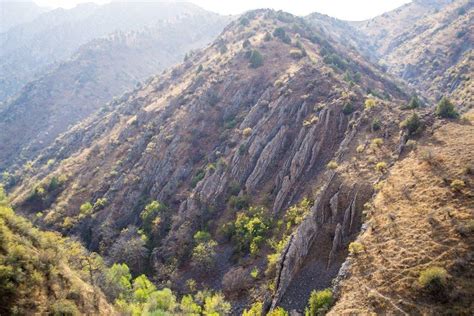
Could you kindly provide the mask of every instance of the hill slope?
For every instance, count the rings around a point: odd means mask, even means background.
[[[474,39],[473,35],[474,15],[473,5],[471,1],[462,0],[452,1],[415,1],[400,8],[365,22],[352,23],[354,27],[371,43],[374,50],[373,57],[386,66],[389,72],[407,81],[422,94],[434,101],[438,101],[443,95],[451,95],[461,107],[469,107],[472,102],[472,81],[470,77],[473,61],[472,52]],[[364,45],[360,42],[359,47]]]
[[[231,19],[203,11],[196,15],[179,17],[160,22],[139,31],[114,33],[105,38],[94,40],[80,47],[71,59],[54,67],[47,73],[26,85],[17,96],[0,108],[0,128],[3,132],[0,136],[0,141],[3,145],[0,155],[0,170],[11,168],[14,163],[21,165],[34,158],[39,151],[50,145],[58,135],[97,110],[105,103],[111,101],[112,97],[132,88],[140,81],[182,60],[186,52],[207,45],[224,27]]]
[[[90,314],[112,315],[115,311],[107,302],[99,289],[88,284],[88,273],[81,269],[82,260],[86,258],[86,253],[79,244],[66,240],[56,233],[50,232],[43,232],[35,228],[25,219],[16,215],[8,205],[2,187],[0,187],[0,311],[1,315],[24,314],[67,314],[71,315]]]
[[[69,10],[59,9],[44,13],[29,23],[23,24],[0,35],[0,93],[0,103],[15,95],[23,86],[48,70],[52,64],[66,61],[81,46],[94,39],[100,38],[117,31],[125,31],[139,30],[146,26],[152,26],[159,21],[205,13],[203,9],[189,3],[149,2],[111,2],[111,3],[99,6],[94,4],[83,4]]]
[[[437,124],[418,141],[415,149],[405,154],[403,159],[394,165],[368,210],[369,215],[365,231],[358,238],[364,249],[360,254],[352,256],[348,262],[350,266],[346,272],[347,280],[342,281],[340,289],[340,298],[330,314],[335,315],[354,313],[355,314],[385,313],[402,314],[431,314],[442,315],[446,314],[467,315],[473,310],[473,261],[472,254],[474,242],[473,217],[473,183],[472,164],[474,160],[474,129],[472,122],[449,122],[445,124]],[[448,278],[446,285],[431,290],[423,287],[419,280],[420,274],[428,268],[439,267],[447,270]],[[461,181],[465,185],[454,186],[455,181]]]

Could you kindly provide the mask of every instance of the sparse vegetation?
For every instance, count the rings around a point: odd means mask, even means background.
[[[421,103],[417,96],[416,95],[412,97],[409,102],[404,108],[405,109],[409,109],[413,110],[419,108],[421,105]]]
[[[357,255],[364,251],[364,247],[361,243],[357,242],[351,242],[349,245],[349,253],[353,255]]]
[[[264,61],[262,54],[257,50],[253,50],[250,55],[250,67],[253,68],[257,68],[262,66]]]
[[[406,130],[408,135],[411,136],[418,134],[421,130],[422,129],[422,125],[421,121],[419,117],[416,113],[414,113],[409,117],[400,123],[400,127]]]
[[[451,182],[450,186],[453,191],[459,192],[465,187],[465,183],[464,181],[459,179],[456,179]]]
[[[327,164],[327,168],[333,170],[337,169],[338,167],[338,166],[337,162],[333,161],[331,161]]]
[[[375,99],[369,97],[369,98],[366,99],[364,105],[366,110],[370,110],[376,106],[377,104]]]
[[[237,213],[234,225],[232,240],[234,240],[238,252],[256,254],[264,240],[264,238],[271,225],[271,221],[268,217],[267,210],[262,207],[250,207],[248,210]]]
[[[384,162],[381,162],[377,163],[375,167],[376,171],[377,171],[381,173],[383,173],[387,172],[387,164]]]
[[[273,36],[279,39],[283,42],[287,44],[289,44],[291,43],[291,39],[286,32],[284,28],[280,27],[279,27],[275,29],[273,33]]]
[[[450,118],[454,119],[459,117],[459,113],[456,110],[454,106],[448,98],[444,97],[443,97],[436,107],[435,113],[438,117],[445,118]]]
[[[438,294],[443,291],[447,284],[447,279],[448,275],[447,271],[443,268],[439,267],[430,267],[420,273],[418,280],[418,282],[422,288],[426,290],[432,294]]]
[[[313,316],[324,315],[329,309],[333,303],[333,295],[331,289],[327,289],[319,291],[312,290],[308,303],[308,305],[305,310],[305,316]]]
[[[345,115],[349,115],[353,113],[354,112],[354,108],[351,102],[346,102],[348,103],[345,103],[342,110]]]

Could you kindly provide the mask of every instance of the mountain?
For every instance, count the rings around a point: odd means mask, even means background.
[[[230,293],[236,308],[249,303],[249,290],[265,295],[267,285],[274,288],[273,303],[302,309],[311,289],[329,286],[345,257],[347,243],[355,237],[360,229],[363,205],[372,196],[372,182],[380,176],[374,168],[392,163],[402,141],[398,122],[409,114],[400,110],[409,98],[396,83],[358,54],[337,42],[331,43],[324,34],[313,30],[304,20],[282,12],[261,10],[251,12],[229,25],[211,46],[131,92],[127,93],[61,136],[18,176],[23,176],[13,193],[15,205],[26,212],[43,211],[42,225],[72,235],[80,236],[89,249],[98,251],[111,260],[118,256],[130,240],[136,240],[143,233],[147,242],[146,259],[136,262],[131,259],[144,256],[142,252],[123,259],[134,272],[152,271],[158,282],[169,281],[181,293],[190,279],[198,280],[200,285]],[[282,247],[287,247],[284,263],[278,267],[275,260],[268,262],[266,257]],[[246,279],[253,268],[257,270],[257,279],[241,288],[240,278]],[[61,187],[50,192],[48,183],[64,177]],[[214,268],[211,275],[198,267],[209,260]],[[94,208],[84,216],[81,205],[90,205]],[[319,270],[321,278],[307,277],[307,273]],[[267,244],[263,239],[272,239],[274,243]]]
[[[379,56],[383,56],[389,53],[395,47],[403,43],[404,39],[402,35],[413,29],[420,31],[427,30],[431,26],[421,24],[416,25],[419,21],[445,9],[445,5],[452,4],[453,0],[414,0],[396,9],[366,21],[356,22],[348,22],[368,37],[372,42],[375,49],[375,54]]]
[[[99,285],[115,308],[124,314],[173,313],[244,315],[400,314],[468,315],[472,309],[472,196],[473,112],[471,106],[469,39],[470,2],[460,1],[416,1],[372,21],[362,23],[341,21],[316,13],[301,19],[285,12],[262,9],[248,12],[231,22],[215,40],[204,49],[188,54],[182,63],[168,69],[121,95],[64,132],[36,153],[33,159],[2,174],[15,209],[40,227],[79,239],[88,250],[98,252],[109,266],[104,273],[114,280],[112,287]],[[440,65],[427,66],[417,59],[412,77],[396,70],[419,57],[417,42],[440,55]],[[460,74],[463,79],[454,89],[439,82]],[[442,40],[465,27],[469,30],[447,46]],[[131,33],[118,33],[111,38],[132,39]],[[82,50],[105,45],[102,40]],[[387,36],[373,35],[385,28]]]
[[[22,1],[0,1],[0,33],[3,33],[16,26],[22,24],[29,22],[33,20],[41,14],[47,11],[48,9],[37,6],[34,2]]]
[[[0,127],[3,132],[0,136],[0,142],[4,145],[0,154],[0,170],[10,168],[16,163],[21,165],[35,158],[40,150],[50,145],[58,135],[88,116],[118,95],[132,88],[141,81],[182,60],[188,51],[206,46],[224,27],[230,20],[230,18],[200,10],[193,15],[184,15],[157,22],[141,30],[124,32],[116,32],[106,37],[93,40],[79,48],[69,60],[51,68],[43,75],[28,84],[14,97],[0,108]]]
[[[473,88],[469,78],[472,68],[473,32],[472,28],[474,16],[473,5],[471,1],[445,1],[414,1],[400,8],[365,22],[353,23],[356,29],[370,39],[374,51],[374,57],[379,59],[380,63],[385,65],[390,73],[405,80],[427,97],[437,102],[445,94],[451,95],[460,105],[469,107],[471,100],[468,91]]]
[[[198,7],[189,3],[179,2],[113,2],[104,5],[86,4],[79,5],[70,10],[58,9],[42,14],[32,21],[14,28],[7,32],[0,35],[0,45],[2,49],[0,53],[0,102],[16,94],[24,85],[43,73],[52,64],[66,61],[82,45],[94,39],[102,37],[117,31],[125,31],[139,30],[146,26],[151,26],[159,21],[179,17],[203,14],[205,11]]]

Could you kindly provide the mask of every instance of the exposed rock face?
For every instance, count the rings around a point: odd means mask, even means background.
[[[335,277],[344,257],[340,255],[346,253],[346,246],[360,230],[363,206],[370,198],[372,194],[371,184],[361,179],[353,184],[346,183],[335,173],[331,171],[326,176],[325,185],[321,190],[309,216],[302,222],[293,235],[280,259],[276,282],[277,289],[272,300],[272,309],[281,303],[288,308],[297,307],[295,299],[285,298],[285,294],[293,280],[296,284],[288,292],[291,297],[295,298],[296,287],[300,289],[296,295],[309,296],[311,287],[301,283],[306,279],[311,278],[311,275],[304,275],[313,271],[310,266],[317,266],[317,270],[326,269],[329,276],[319,280],[312,280],[312,286],[318,288],[324,288],[330,285],[331,280]],[[331,239],[332,243],[328,244]]]
[[[325,40],[325,35],[315,32],[300,19],[281,13],[263,10],[249,14],[249,26],[234,21],[209,48],[193,56],[186,62],[109,104],[102,113],[96,114],[64,134],[35,161],[36,177],[30,179],[26,176],[14,193],[16,203],[32,211],[44,210],[45,216],[40,223],[73,235],[80,235],[89,248],[106,254],[120,231],[130,225],[141,225],[140,214],[145,204],[152,200],[158,200],[168,205],[169,211],[162,219],[169,224],[151,250],[152,263],[158,277],[166,279],[172,277],[161,271],[164,265],[172,263],[185,270],[195,231],[205,228],[217,236],[222,226],[235,220],[237,210],[229,206],[230,196],[248,199],[251,205],[264,205],[275,221],[283,217],[287,208],[305,196],[313,197],[316,186],[322,187],[309,215],[296,230],[285,252],[280,268],[274,305],[278,303],[295,278],[305,276],[298,273],[304,264],[311,268],[315,263],[323,267],[319,271],[328,283],[338,269],[347,244],[360,228],[362,206],[372,192],[367,183],[374,179],[373,170],[361,178],[344,179],[336,171],[326,171],[326,166],[333,158],[350,170],[350,158],[358,144],[366,142],[370,132],[366,125],[376,114],[382,121],[387,113],[395,116],[400,102],[406,103],[406,95],[392,81],[354,52],[349,53],[337,44]],[[67,175],[67,179],[54,201],[37,206],[27,199],[33,182],[47,182],[52,175]],[[85,219],[78,216],[80,205],[87,201],[94,202],[103,197],[108,203]],[[368,90],[385,92],[386,100],[376,98],[377,109],[363,110]],[[391,145],[398,134],[398,124],[385,124],[379,134]],[[265,41],[265,33],[273,33],[277,27],[283,28],[294,44],[287,43],[275,37]],[[224,267],[213,275],[214,285],[235,262],[225,256],[219,264]],[[252,50],[257,50],[263,55],[263,65],[255,68],[248,65]],[[360,79],[357,84],[343,79],[347,71],[360,73]],[[346,66],[337,66],[321,56],[322,51],[333,59],[343,61]],[[304,55],[296,61],[289,53],[298,48]],[[51,166],[46,163],[53,157],[58,161]],[[229,241],[223,238],[222,247],[229,247]],[[304,304],[306,297],[298,303]]]

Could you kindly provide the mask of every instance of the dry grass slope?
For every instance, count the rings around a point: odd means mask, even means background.
[[[474,243],[473,224],[474,199],[472,165],[474,158],[474,125],[470,123],[451,122],[433,127],[433,136],[425,136],[419,140],[417,148],[394,166],[369,211],[368,229],[357,240],[365,247],[363,252],[350,258],[349,278],[342,282],[340,299],[331,312],[332,315],[366,315],[371,314],[416,315],[435,315],[446,314],[467,315],[474,310],[472,298],[474,294],[473,269],[473,248]],[[446,292],[436,298],[422,290],[418,282],[420,272],[434,266],[445,268],[449,274]],[[464,187],[457,190],[450,184],[455,180],[464,181]]]

